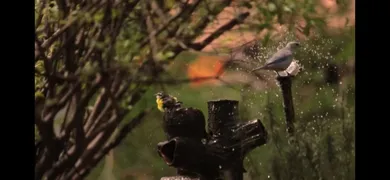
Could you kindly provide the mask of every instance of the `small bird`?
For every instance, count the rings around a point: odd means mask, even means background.
[[[283,71],[287,69],[290,65],[293,60],[293,53],[299,46],[300,48],[300,43],[296,41],[291,41],[293,42],[289,42],[285,47],[281,49],[277,52],[270,58],[267,60],[265,65],[261,67],[253,69],[252,72],[263,69],[264,70],[272,70],[276,71],[279,76],[278,70],[279,71]]]
[[[155,94],[156,98],[157,107],[159,111],[164,112],[168,109],[172,109],[181,107],[182,103],[183,102],[178,101],[176,97],[172,96],[169,95],[162,92],[159,92]]]
[[[205,129],[205,118],[202,112],[198,109],[190,107],[186,108],[182,106],[183,103],[179,101],[176,97],[161,92],[155,94],[156,98],[157,107],[160,111],[164,113],[162,126],[165,133],[168,139],[180,136],[181,137],[185,137],[197,139],[207,139],[208,135]]]

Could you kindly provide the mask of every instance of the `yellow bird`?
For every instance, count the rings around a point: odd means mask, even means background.
[[[165,112],[167,108],[169,109],[181,107],[182,102],[178,101],[177,98],[166,94],[162,92],[159,92],[155,94],[156,98],[156,102],[158,110],[162,111],[160,112]]]
[[[162,92],[155,93],[157,108],[164,114],[162,124],[163,129],[168,139],[176,137],[188,137],[198,139],[207,139],[208,135],[205,129],[205,118],[202,112],[198,109],[190,107],[188,108],[183,107],[183,103],[173,96],[166,94]]]

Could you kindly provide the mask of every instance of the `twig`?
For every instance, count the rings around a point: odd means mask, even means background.
[[[96,117],[96,119],[91,119],[91,125],[90,126],[86,128],[87,133],[87,137],[90,138],[95,138],[98,133],[100,133],[101,129],[96,129],[95,127],[99,125],[99,123],[103,121],[104,117],[105,116],[107,115],[112,106],[113,101],[111,101],[105,102],[101,101],[102,104],[105,104],[104,109],[98,114],[100,115]],[[92,121],[93,120],[93,123]]]
[[[41,23],[41,22],[43,18],[43,11],[45,7],[46,2],[41,0],[42,1],[39,1],[38,11],[38,15],[37,19],[35,23],[35,28],[37,29]]]
[[[45,49],[47,48],[57,39],[70,27],[79,20],[79,18],[83,17],[85,16],[80,16],[77,18],[72,17],[72,15],[68,15],[70,16],[66,19],[69,19],[67,23],[55,32],[54,33],[54,34],[42,43],[42,48]],[[85,8],[84,12],[85,11],[86,12],[93,9],[95,7],[96,7],[92,12],[91,14],[93,14],[99,10],[106,2],[107,4],[107,0],[105,1],[97,1],[90,6]],[[80,11],[83,12],[83,10]]]
[[[61,130],[59,131],[63,131],[65,129],[69,113],[72,102],[72,98],[68,103],[68,106],[66,108],[64,119],[61,125]]]
[[[193,40],[201,33],[203,32],[203,31],[211,21],[211,19],[209,16],[215,16],[222,12],[224,8],[225,7],[229,6],[231,4],[232,0],[221,0],[223,1],[219,4],[218,8],[216,8],[217,6],[210,8],[208,8],[209,15],[198,21],[199,23],[195,25],[194,24],[194,29],[195,33],[186,34],[184,35],[184,39],[188,41]],[[182,34],[186,33],[184,32],[180,33]],[[179,35],[181,34],[177,34],[177,36]],[[220,6],[222,7],[219,7]]]
[[[178,13],[167,21],[167,22],[162,25],[156,30],[152,32],[150,36],[157,36],[167,28],[172,22],[176,20],[180,17],[186,12],[185,10],[189,9],[190,12],[194,10],[199,4],[202,1],[200,0],[196,0],[190,7],[186,6]],[[140,47],[142,47],[144,46],[149,42],[150,38],[148,37],[140,43]]]
[[[116,123],[113,123],[103,131],[97,136],[88,143],[88,150],[84,151],[82,156],[74,161],[75,165],[75,168],[70,171],[66,176],[64,179],[71,179],[71,176],[75,175],[75,172],[79,171],[82,175],[83,171],[79,169],[82,167],[85,167],[85,164],[88,163],[88,165],[93,158],[99,151],[104,145],[111,136],[111,135],[114,131],[116,127]],[[113,114],[109,120],[109,121],[114,122],[116,122],[118,118],[119,119],[123,118],[123,114],[118,116],[118,114]]]
[[[81,174],[80,177],[76,177],[79,178],[83,178],[88,174],[91,169],[91,167],[94,167],[109,151],[119,145],[125,138],[137,125],[141,123],[146,114],[151,110],[148,109],[146,110],[145,110],[140,113],[128,123],[122,127],[117,136],[113,141],[104,147],[103,148],[97,157],[94,158],[93,157],[91,166],[87,167],[86,167],[83,169]]]
[[[158,80],[147,80],[141,81],[137,80],[133,80],[134,83],[148,84],[153,83],[158,83],[170,85],[175,85],[184,83],[193,82],[205,81],[206,80],[216,79],[219,77],[217,76],[209,76],[205,77],[201,77],[185,79],[176,79]]]
[[[51,73],[51,67],[49,65],[50,60],[49,59],[45,54],[44,51],[45,53],[44,49],[43,49],[41,44],[37,37],[35,37],[35,62],[37,62],[38,58],[41,57],[42,57],[44,61],[44,66],[46,74],[47,73]]]
[[[149,36],[149,42],[151,49],[153,57],[153,59],[158,58],[156,57],[158,52],[156,51],[158,50],[156,38],[155,34],[152,33],[154,29],[152,22],[151,15],[149,11],[149,8],[146,2],[143,12],[144,10],[144,14],[146,17],[146,23],[147,29]]]
[[[70,132],[75,125],[75,124],[77,120],[83,122],[82,120],[83,116],[82,115],[84,114],[85,108],[88,104],[87,104],[92,97],[98,90],[100,85],[102,81],[103,80],[101,76],[98,76],[95,80],[95,82],[87,93],[76,107],[76,111],[74,116],[72,119],[72,120],[66,128],[62,136],[62,138],[68,139],[69,135],[70,137]]]
[[[249,15],[251,13],[247,12],[244,12],[246,13],[241,13],[238,17],[233,19],[229,22],[219,28],[210,35],[204,40],[202,42],[198,43],[192,45],[194,49],[199,50],[203,49],[206,46],[214,40],[216,39],[226,31],[231,29],[232,28],[236,25],[243,22]]]
[[[104,88],[98,96],[92,111],[90,115],[86,121],[84,127],[84,128],[87,133],[87,137],[88,135],[90,130],[94,123],[95,123],[99,120],[95,118],[100,114],[98,113],[105,113],[101,110],[105,107],[105,105],[107,106],[106,102],[108,98],[108,96],[105,89]]]

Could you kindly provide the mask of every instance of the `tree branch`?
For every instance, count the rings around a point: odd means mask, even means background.
[[[106,89],[103,89],[100,94],[99,96],[98,96],[92,111],[89,117],[86,121],[84,127],[85,131],[87,132],[87,136],[89,136],[89,132],[92,128],[93,124],[99,121],[100,120],[95,117],[102,113],[106,113],[106,110],[102,110],[104,106],[105,107],[109,105],[107,104],[106,104],[108,97],[107,93],[106,92],[105,93]]]
[[[75,23],[78,22],[79,18],[83,17],[85,16],[78,16],[78,18],[75,18],[71,15],[69,15],[67,19],[68,19],[67,23],[55,32],[54,33],[54,34],[42,43],[42,48],[45,49],[52,45],[52,43],[56,40],[70,27]],[[86,7],[85,10],[81,10],[81,12],[86,11],[83,13],[87,13],[90,10],[92,15],[100,9],[100,7],[104,6],[105,3],[107,3],[107,0],[104,1],[97,1],[89,6],[90,7]]]
[[[143,10],[144,14],[146,17],[146,23],[147,29],[149,36],[149,42],[151,49],[153,57],[153,59],[157,58],[158,48],[158,47],[155,35],[152,33],[154,29],[151,16],[149,7],[147,3],[146,2]]]
[[[199,4],[202,1],[200,0],[196,0],[194,3],[189,6],[184,6],[184,8],[178,13],[174,16],[170,18],[167,22],[162,25],[156,30],[152,32],[151,31],[151,36],[157,37],[155,36],[157,36],[166,29],[169,25],[180,17],[188,10],[188,12],[191,12],[195,10],[195,9]],[[149,42],[150,38],[146,38],[140,43],[140,47],[142,47],[146,45]],[[188,13],[190,14],[192,13]]]
[[[219,3],[221,4],[215,5],[216,6],[209,8],[208,6],[208,11],[209,15],[199,20],[197,24],[195,24],[193,29],[194,31],[194,33],[183,32],[182,35],[183,33],[184,34],[184,38],[187,41],[191,41],[200,35],[200,33],[203,33],[203,31],[211,21],[211,20],[210,16],[215,17],[220,13],[224,10],[223,9],[231,4],[232,0],[223,0]],[[186,34],[185,35],[184,33],[188,33]],[[220,6],[222,7],[217,7]]]
[[[147,80],[141,81],[137,80],[133,80],[134,83],[148,84],[153,83],[157,83],[169,85],[175,85],[184,83],[193,82],[197,82],[209,80],[216,79],[218,79],[218,76],[209,76],[205,77],[190,78],[186,79],[175,79],[157,80]]]
[[[89,164],[91,160],[99,151],[111,136],[114,131],[116,127],[116,123],[112,123],[111,126],[107,127],[104,131],[100,132],[93,140],[89,142],[87,148],[76,162],[74,168],[68,173],[64,179],[70,179],[75,173],[76,172],[82,172],[80,167],[85,167],[87,163]],[[119,119],[123,118],[123,114],[118,116],[118,114],[113,114],[110,119],[109,121],[111,122],[115,122]]]
[[[123,126],[120,130],[116,138],[110,143],[106,145],[96,157],[92,159],[92,166],[86,167],[82,170],[80,171],[82,172],[80,175],[76,174],[72,177],[75,179],[81,178],[79,179],[85,178],[85,177],[94,166],[111,150],[120,144],[125,138],[136,126],[140,124],[145,116],[150,111],[149,109],[141,112],[128,123]]]
[[[202,49],[216,39],[226,31],[230,30],[232,28],[236,25],[241,23],[248,17],[250,13],[248,12],[244,12],[246,13],[242,13],[237,17],[231,20],[227,23],[219,28],[210,35],[204,40],[202,42],[193,44],[191,47],[197,50],[201,50]]]
[[[83,116],[82,115],[84,114],[85,108],[88,104],[88,103],[94,94],[98,91],[99,87],[103,80],[101,76],[97,76],[94,83],[90,89],[83,98],[78,104],[76,108],[76,111],[74,116],[69,124],[66,128],[62,135],[63,137],[63,138],[67,139],[70,134],[70,132],[74,126],[76,122],[74,121],[78,120],[82,122],[83,122],[82,120]]]
[[[35,28],[37,29],[41,23],[41,22],[43,18],[43,11],[45,7],[45,3],[46,5],[45,1],[41,1],[43,0],[39,1],[38,12],[38,16],[35,22]]]

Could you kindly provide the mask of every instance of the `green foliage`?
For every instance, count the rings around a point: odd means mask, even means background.
[[[160,52],[157,54],[155,55],[157,56],[156,59],[159,60],[166,60],[174,56],[174,53],[170,51],[171,52]]]

